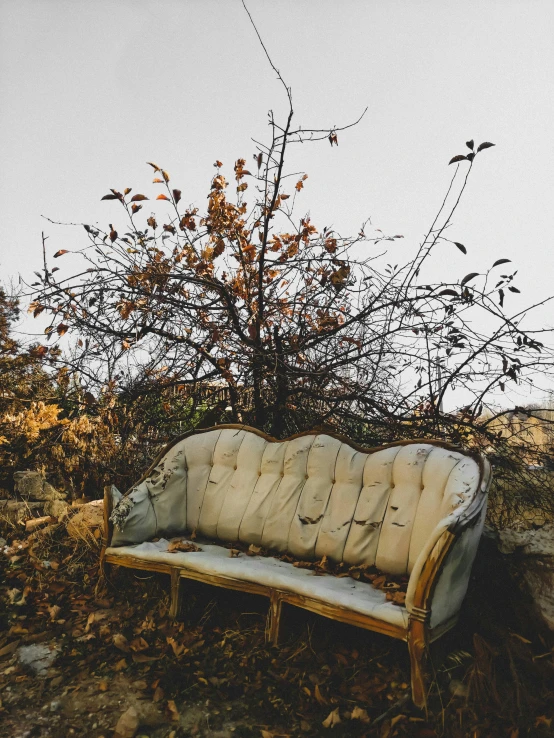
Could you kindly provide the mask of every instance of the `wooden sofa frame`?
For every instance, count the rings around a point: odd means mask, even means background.
[[[101,567],[106,577],[108,564],[167,574],[170,578],[170,617],[177,620],[181,615],[182,579],[190,579],[220,587],[269,597],[269,606],[266,629],[266,641],[278,647],[281,630],[282,604],[286,603],[334,620],[387,635],[407,642],[411,667],[411,687],[413,704],[420,708],[427,708],[427,681],[425,675],[425,667],[430,644],[452,628],[457,622],[458,614],[436,627],[430,627],[431,599],[447,556],[457,539],[466,531],[477,524],[483,511],[491,479],[490,468],[480,453],[462,450],[465,455],[473,458],[479,464],[480,474],[478,490],[472,502],[454,525],[444,531],[436,542],[421,572],[410,611],[407,627],[391,624],[370,616],[350,611],[343,607],[332,605],[295,593],[275,589],[265,585],[229,577],[193,571],[174,565],[127,556],[110,555],[105,552],[112,540],[113,524],[110,520],[113,505],[110,485],[104,488],[104,531],[101,554]],[[134,487],[144,481],[172,446],[191,435],[224,429],[248,430],[273,443],[278,440],[254,428],[238,424],[224,424],[213,427],[191,431],[177,438],[164,448]],[[372,448],[360,446],[344,436],[326,430],[325,434],[351,446],[354,450],[370,453],[389,447],[406,445],[418,442],[460,452],[459,448],[438,440],[421,439],[395,442]],[[318,432],[313,430],[291,436],[284,441]]]

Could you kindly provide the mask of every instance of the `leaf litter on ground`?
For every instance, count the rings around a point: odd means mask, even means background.
[[[146,576],[119,568],[106,583],[99,569],[99,545],[67,539],[63,526],[55,525],[27,537],[17,532],[0,561],[0,594],[8,615],[0,625],[0,716],[17,736],[18,726],[28,725],[28,704],[37,704],[35,720],[50,735],[79,735],[85,726],[91,738],[112,735],[125,713],[135,707],[140,725],[139,732],[154,738],[169,735],[168,731],[199,736],[234,727],[233,736],[294,735],[317,736],[332,730],[333,734],[359,737],[379,734],[433,736],[443,720],[466,727],[455,736],[471,735],[470,727],[494,731],[490,717],[480,717],[466,699],[449,698],[453,706],[430,714],[429,722],[400,702],[409,688],[409,668],[404,644],[297,611],[287,612],[287,635],[280,650],[270,648],[263,639],[267,602],[257,603],[256,598],[191,582],[185,604],[185,623],[169,620],[168,582],[162,575]],[[396,581],[369,567],[340,567],[324,558],[316,562],[297,562],[319,574],[351,577],[372,583],[386,593],[402,593],[406,582]],[[19,647],[41,642],[59,650],[56,661],[42,678],[25,671],[17,657]],[[231,543],[236,555],[265,555],[261,547]],[[51,559],[61,562],[57,572],[42,564]],[[543,730],[552,716],[544,709],[545,720],[534,730]],[[493,713],[507,731],[510,722]],[[405,706],[390,715],[387,711],[398,703]],[[9,591],[18,590],[11,603]],[[529,645],[514,639],[524,649]]]

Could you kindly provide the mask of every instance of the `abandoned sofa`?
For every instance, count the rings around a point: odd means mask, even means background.
[[[289,603],[328,617],[406,640],[411,658],[413,703],[423,707],[427,698],[422,666],[429,643],[454,626],[465,594],[484,521],[490,474],[489,463],[480,455],[461,451],[439,441],[409,441],[365,450],[341,436],[310,431],[280,442],[248,426],[224,425],[188,434],[166,447],[139,483],[123,496],[113,487],[106,488],[103,563],[171,574],[172,617],[178,616],[180,580],[187,578],[270,597],[267,637],[277,645],[282,603]],[[269,556],[232,555],[223,543],[236,541],[290,554],[302,560],[326,558],[352,565],[373,565],[387,574],[409,576],[405,607],[388,601],[386,595],[368,582],[330,575],[314,576],[314,572]],[[188,537],[194,530],[200,551],[167,551],[171,537]]]

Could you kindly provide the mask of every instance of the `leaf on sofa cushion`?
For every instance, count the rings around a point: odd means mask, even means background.
[[[405,605],[406,593],[401,591],[386,591],[386,599],[394,604],[398,605],[403,606]]]
[[[305,561],[295,561],[293,564],[294,567],[304,569],[312,569],[314,565],[314,563],[313,562]]]
[[[187,540],[181,539],[172,541],[168,545],[167,553],[174,553],[179,551],[184,552],[198,552],[203,550],[200,547],[193,543]]]

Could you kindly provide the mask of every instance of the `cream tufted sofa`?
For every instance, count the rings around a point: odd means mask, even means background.
[[[410,441],[365,450],[343,437],[311,431],[279,442],[250,427],[223,425],[189,434],[167,447],[140,481],[123,497],[114,487],[106,488],[103,563],[164,572],[172,576],[172,616],[178,615],[180,582],[186,578],[269,596],[268,638],[277,645],[282,602],[408,641],[411,659],[413,701],[419,706],[425,705],[426,693],[422,668],[428,644],[454,625],[467,589],[471,568],[483,526],[491,467],[483,457],[457,450],[439,441]],[[268,556],[230,556],[228,549],[218,543],[239,541],[290,554],[303,560],[325,557],[353,565],[372,565],[392,575],[409,575],[405,607],[394,604],[368,582],[328,575],[314,577],[314,572]],[[168,553],[169,539],[194,532],[201,551]]]

